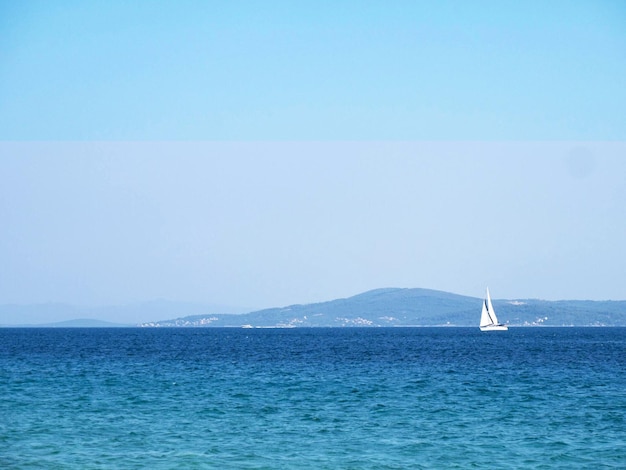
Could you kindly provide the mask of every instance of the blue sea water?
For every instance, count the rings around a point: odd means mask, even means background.
[[[224,329],[0,329],[0,469],[144,469],[338,469],[475,468],[626,468],[626,328],[512,328],[507,332],[483,333],[474,328]]]

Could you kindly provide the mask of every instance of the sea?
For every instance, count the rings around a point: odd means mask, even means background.
[[[626,328],[510,328],[508,332],[480,332],[478,328],[307,328],[281,329],[181,328],[0,328],[0,468],[5,469],[583,469],[626,468]]]

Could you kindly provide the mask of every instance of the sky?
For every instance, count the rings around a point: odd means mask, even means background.
[[[488,284],[495,298],[626,299],[626,7],[622,1],[458,1],[230,2],[0,1],[0,304],[61,302],[82,305],[115,305],[159,299],[215,303],[253,309],[329,300],[380,287],[424,287],[480,297]]]
[[[626,8],[622,0],[486,1],[393,1],[174,1],[27,1],[0,0],[0,138],[11,140],[517,140],[623,140],[626,99]]]

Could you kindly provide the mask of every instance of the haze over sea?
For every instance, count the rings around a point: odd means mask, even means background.
[[[494,468],[623,468],[626,461],[626,328],[512,328],[506,333],[482,333],[476,328],[134,329],[0,329],[0,467],[9,469],[40,468],[86,469],[91,468],[314,469]]]

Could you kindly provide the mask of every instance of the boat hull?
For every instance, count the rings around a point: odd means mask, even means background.
[[[508,327],[505,325],[486,325],[488,326],[483,326],[479,327],[481,331],[507,331]]]

